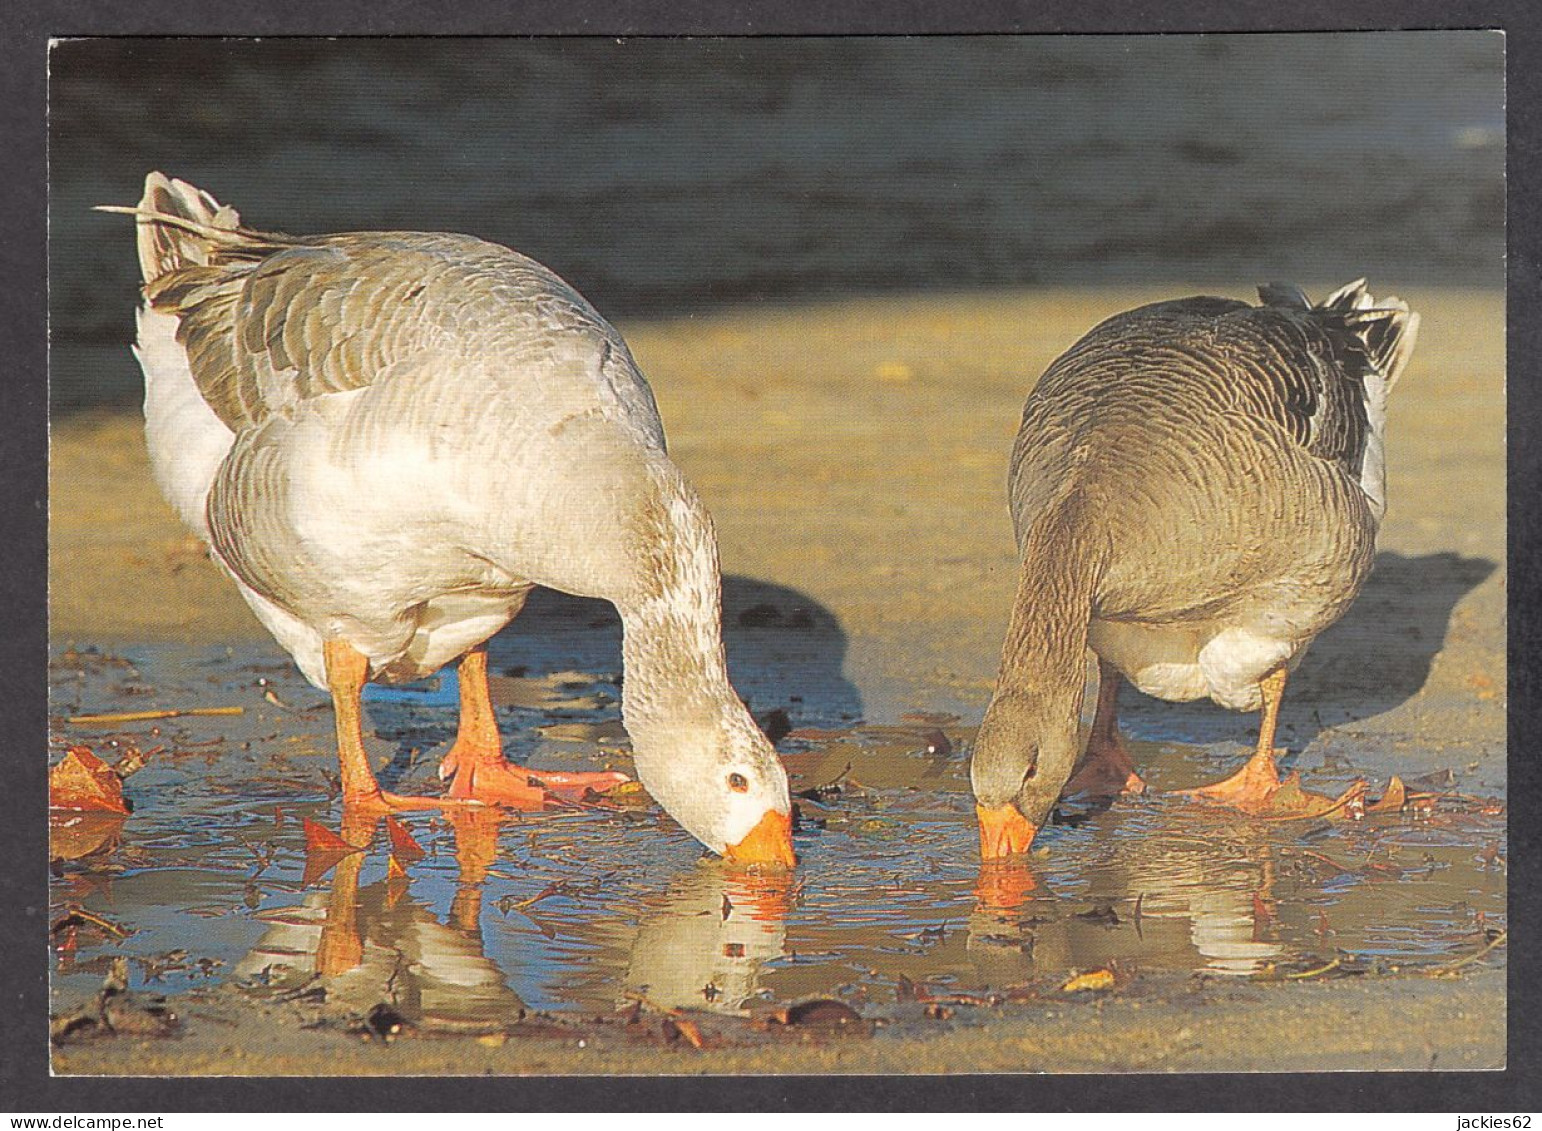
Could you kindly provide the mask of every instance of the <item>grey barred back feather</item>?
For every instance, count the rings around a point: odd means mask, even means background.
[[[234,431],[251,428],[307,399],[367,386],[408,358],[435,349],[458,361],[472,356],[516,363],[538,343],[549,351],[554,339],[569,338],[574,351],[592,353],[596,368],[632,363],[624,342],[581,296],[550,270],[517,252],[470,236],[427,232],[361,232],[302,238],[241,228],[237,213],[195,187],[152,174],[138,210],[140,255],[147,301],[154,309],[178,316],[178,334],[200,392],[219,418]],[[639,397],[632,389],[632,373],[617,373],[611,383],[629,408],[656,417],[650,394]]]
[[[1367,460],[1379,457],[1383,398],[1410,354],[1418,319],[1399,300],[1373,301],[1358,280],[1315,306],[1292,284],[1260,287],[1263,306],[1210,296],[1158,302],[1104,320],[1051,364],[1028,398],[1011,460],[1010,495],[1020,547],[1038,518],[1074,495],[1085,501],[1079,512],[1107,543],[1109,567],[1097,596],[1098,615],[1161,619],[1211,616],[1228,602],[1251,600],[1286,579],[1343,591],[1346,606],[1369,568],[1379,513],[1362,481],[1370,482]]]

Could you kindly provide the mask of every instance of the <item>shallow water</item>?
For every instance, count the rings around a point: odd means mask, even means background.
[[[115,747],[163,748],[124,784],[135,810],[128,818],[56,819],[51,902],[55,921],[77,907],[126,933],[123,938],[89,920],[55,936],[57,1006],[94,994],[113,955],[129,957],[132,983],[168,993],[224,984],[261,995],[314,990],[318,974],[329,1003],[364,1012],[382,1000],[419,1024],[456,1028],[511,1021],[526,1010],[608,1013],[636,994],[659,1006],[731,1010],[822,995],[882,1008],[919,985],[939,991],[993,990],[1098,967],[1249,975],[1311,972],[1336,959],[1341,972],[1435,967],[1474,952],[1505,923],[1504,818],[1500,808],[1453,799],[1424,814],[1268,823],[1230,817],[1155,792],[1099,810],[1066,802],[1026,868],[980,869],[965,761],[970,729],[943,715],[883,726],[854,724],[842,694],[785,702],[796,730],[779,743],[797,791],[834,786],[800,799],[799,870],[787,879],[737,873],[714,861],[643,796],[624,804],[517,813],[412,814],[401,821],[426,854],[391,879],[387,830],[375,828],[369,850],[340,857],[307,850],[302,818],[339,830],[330,706],[270,647],[240,651],[133,645],[118,652],[58,651],[51,669],[59,750],[83,742],[111,761]],[[511,756],[540,768],[631,768],[618,718],[616,675],[603,663],[609,624],[580,624],[539,664],[527,642],[494,642],[495,696]],[[407,792],[431,790],[438,758],[453,733],[456,709],[431,697],[419,702],[371,701],[367,738],[385,783]],[[1154,791],[1200,783],[1236,766],[1237,746],[1131,743]],[[245,713],[90,727],[63,721],[77,713],[240,705]],[[1309,788],[1334,794],[1357,775],[1352,764],[1310,774]]]

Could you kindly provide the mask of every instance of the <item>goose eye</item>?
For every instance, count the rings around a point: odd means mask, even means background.
[[[748,788],[748,782],[745,776],[739,773],[735,772],[728,775],[728,783],[730,788],[737,792],[747,792]]]

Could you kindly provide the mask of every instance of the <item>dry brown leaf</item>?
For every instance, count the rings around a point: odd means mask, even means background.
[[[831,999],[813,999],[785,1007],[772,1012],[768,1017],[773,1023],[790,1027],[844,1028],[861,1025],[864,1021],[858,1012],[842,1002]]]
[[[69,749],[65,757],[49,771],[50,808],[128,814],[130,810],[123,796],[121,780],[112,768],[95,756],[87,746],[76,746]]]
[[[1061,988],[1062,992],[1072,993],[1090,991],[1100,991],[1113,988],[1116,982],[1115,973],[1105,968],[1076,975],[1069,979]]]
[[[395,818],[389,815],[384,818],[392,847],[392,859],[399,858],[403,861],[410,863],[424,857],[426,853],[407,828]]]
[[[303,824],[306,841],[306,856],[301,883],[305,888],[317,882],[343,859],[353,853],[362,851],[362,847],[350,844],[339,835],[304,817]]]
[[[1299,773],[1293,772],[1283,781],[1264,807],[1253,814],[1262,820],[1275,821],[1318,819],[1331,816],[1354,817],[1363,814],[1366,782],[1355,781],[1337,798],[1309,791],[1301,786]]]
[[[1406,787],[1419,792],[1429,791],[1438,792],[1454,788],[1456,784],[1456,777],[1453,771],[1448,767],[1407,780]]]
[[[1407,802],[1407,793],[1403,783],[1399,777],[1395,775],[1390,778],[1386,791],[1383,796],[1375,802],[1366,806],[1366,813],[1381,812],[1400,812]]]
[[[609,802],[626,807],[646,807],[652,804],[652,799],[639,781],[627,781],[619,784],[605,792],[604,796]]]
[[[49,815],[49,842],[50,860],[77,860],[109,851],[117,846],[126,820],[123,814],[103,811],[91,812],[56,810]]]
[[[307,818],[303,818],[303,827],[305,835],[307,851],[335,852],[346,854],[360,850],[360,846],[352,845],[336,833]]]
[[[667,1040],[672,1041],[683,1039],[696,1049],[704,1049],[704,1042],[699,1027],[692,1021],[679,1017],[666,1017],[663,1021],[661,1027]]]

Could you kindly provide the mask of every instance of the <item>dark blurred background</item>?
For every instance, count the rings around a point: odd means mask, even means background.
[[[1271,35],[769,39],[72,40],[53,48],[50,79],[52,405],[56,412],[136,401],[139,375],[127,353],[137,281],[130,220],[89,211],[91,204],[137,202],[144,172],[157,168],[207,188],[254,226],[306,233],[364,227],[462,230],[513,246],[552,266],[612,318],[680,314],[726,303],[781,302],[885,291],[1152,281],[1246,292],[1251,283],[1279,278],[1328,282],[1368,273],[1380,285],[1504,285],[1504,38],[1490,31]]]

